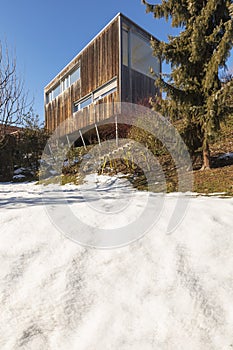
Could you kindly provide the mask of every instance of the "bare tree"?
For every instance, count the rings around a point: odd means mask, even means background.
[[[3,44],[0,41],[0,135],[5,135],[7,126],[13,125],[15,126],[20,125],[27,114],[26,109],[30,106],[27,102],[27,93],[25,93],[24,85],[24,81],[18,76],[17,71],[16,57],[10,58],[9,51],[6,43],[3,50]]]

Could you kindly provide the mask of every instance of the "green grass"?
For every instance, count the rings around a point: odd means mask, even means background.
[[[213,193],[225,193],[225,195],[228,195],[233,196],[233,165],[229,166],[227,166],[219,168],[211,169],[207,171],[195,171],[194,174],[194,190],[195,192],[208,194]]]

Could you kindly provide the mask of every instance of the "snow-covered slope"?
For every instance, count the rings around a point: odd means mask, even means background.
[[[1,302],[0,327],[0,350],[20,349],[93,350],[157,350],[190,349],[217,350],[231,349],[233,345],[233,226],[232,218],[233,199],[198,197],[192,196],[185,217],[177,229],[170,236],[165,233],[171,208],[177,200],[176,195],[166,195],[165,206],[156,225],[143,237],[131,244],[121,248],[105,250],[86,248],[74,243],[59,232],[48,216],[41,199],[42,186],[38,186],[32,184],[0,184],[0,215],[1,219],[0,234],[0,298]],[[70,198],[69,207],[75,210],[77,194],[75,186],[66,186],[63,191]],[[147,193],[140,193],[134,200],[135,208],[146,199]],[[89,203],[95,205],[104,198],[92,196],[89,191]],[[117,198],[132,196],[132,190],[124,188]],[[105,190],[106,198],[111,206],[112,194]],[[100,182],[100,187],[103,191],[107,183]],[[47,193],[53,192],[52,186],[46,188]],[[59,204],[54,201],[51,205],[55,208]],[[85,204],[79,201],[80,208]]]

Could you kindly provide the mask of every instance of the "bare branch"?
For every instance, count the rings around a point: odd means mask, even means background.
[[[0,44],[0,130],[2,135],[7,126],[12,125],[19,125],[22,123],[23,119],[27,113],[27,109],[29,108],[31,104],[27,102],[28,98],[27,93],[25,93],[24,85],[24,81],[18,76],[17,71],[16,57],[10,58],[9,51],[7,45],[5,45],[4,50],[1,41]]]

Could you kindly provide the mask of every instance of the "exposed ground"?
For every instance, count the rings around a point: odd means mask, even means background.
[[[143,170],[156,174],[156,181],[157,185],[149,189],[157,192],[164,190],[163,183],[164,175],[166,179],[166,191],[171,192],[179,190],[177,179],[177,173],[175,165],[168,153],[164,149],[160,149],[156,155],[163,172],[159,174],[158,169],[152,167],[148,158],[140,154],[140,149],[135,149],[135,145],[128,144],[123,150],[120,142],[118,152],[114,152],[114,143],[102,145],[102,154],[106,154],[102,158],[97,154],[93,155],[81,170],[79,162],[71,163],[63,169],[62,183],[73,182],[79,185],[86,173],[90,173],[97,170],[99,174],[115,175],[118,172],[125,174],[130,180],[135,187],[141,190],[148,190],[148,185]],[[212,169],[201,172],[201,157],[196,157],[193,167],[193,171],[194,185],[192,191],[203,194],[221,193],[223,195],[233,196],[233,117],[229,117],[223,125],[220,134],[211,144],[211,159]],[[73,159],[82,157],[85,153],[91,153],[92,146],[88,146],[86,151],[83,146],[75,149],[70,158]],[[47,180],[48,182],[56,180],[60,181],[60,178]],[[140,167],[135,163],[140,163]]]
[[[222,124],[222,129],[220,134],[216,140],[211,146],[212,165],[212,169],[205,171],[194,171],[194,176],[195,182],[194,189],[196,192],[207,193],[220,192],[224,192],[229,195],[233,196],[233,117],[228,118],[224,124]]]

